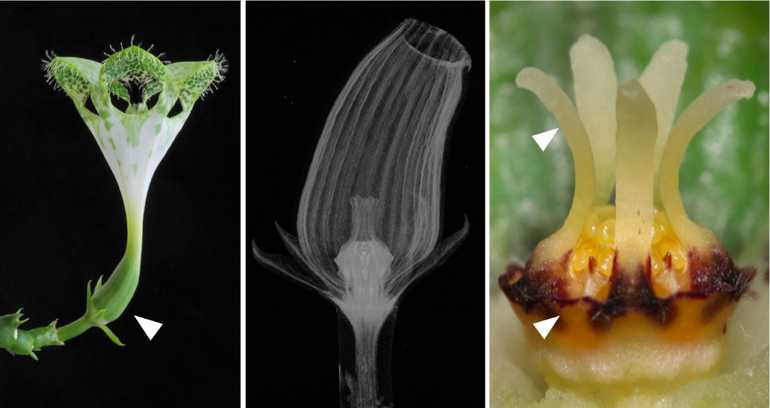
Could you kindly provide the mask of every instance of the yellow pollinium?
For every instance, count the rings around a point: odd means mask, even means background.
[[[652,276],[657,276],[662,272],[666,271],[681,272],[685,271],[687,267],[687,254],[672,229],[669,223],[664,211],[657,211],[655,215],[653,238],[650,255],[651,261],[651,272]]]
[[[570,257],[570,266],[573,274],[580,274],[586,271],[590,272],[599,273],[605,276],[611,276],[614,259],[614,251],[613,242],[607,242],[594,235],[592,235],[582,238]],[[609,220],[604,223],[610,224],[614,228],[614,220]]]
[[[585,272],[590,273],[598,273],[608,278],[612,273],[615,250],[615,229],[614,206],[593,207],[587,220],[577,244],[571,254],[568,262],[572,276],[578,276]]]
[[[569,269],[572,276],[583,282],[591,277],[580,276],[585,273],[592,274],[597,274],[607,277],[611,276],[613,269],[615,257],[615,215],[614,206],[593,207],[578,241],[568,260]],[[664,210],[656,210],[653,225],[653,236],[649,251],[651,272],[652,277],[658,277],[662,272],[681,273],[687,270],[687,254],[681,243],[671,227]]]

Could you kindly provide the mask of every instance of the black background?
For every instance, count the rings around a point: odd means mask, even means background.
[[[470,235],[448,261],[411,288],[400,303],[395,328],[392,357],[392,382],[395,407],[484,406],[485,295],[484,208],[484,3],[248,3],[247,8],[248,79],[247,92],[247,239],[253,239],[268,253],[288,255],[275,228],[276,222],[295,235],[298,204],[318,138],[334,102],[359,61],[405,18],[414,17],[443,29],[456,37],[466,48],[474,62],[467,76],[467,90],[447,145],[443,231],[444,238],[462,227],[465,213],[470,221]],[[250,256],[246,264],[247,293],[248,401],[261,406],[339,406],[337,319],[336,309],[328,300],[262,267]]]
[[[46,50],[55,50],[57,54],[103,61],[110,47],[128,46],[133,33],[145,49],[154,43],[153,53],[166,52],[169,61],[202,61],[219,49],[229,60],[230,70],[219,90],[197,102],[189,119],[156,172],[150,188],[146,207],[142,269],[138,290],[123,316],[109,326],[126,346],[115,346],[99,329],[92,329],[61,347],[47,347],[37,353],[40,361],[0,352],[0,406],[182,406],[231,407],[239,404],[240,272],[240,3],[5,3],[0,4],[0,41],[3,45],[0,66],[0,248],[0,314],[12,313],[21,306],[29,320],[22,328],[32,329],[59,318],[60,326],[81,316],[85,310],[86,282],[111,273],[125,251],[125,216],[119,189],[96,143],[66,94],[45,83],[40,65]],[[151,343],[132,316],[139,315],[164,324]]]

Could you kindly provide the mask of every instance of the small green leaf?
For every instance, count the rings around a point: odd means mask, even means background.
[[[95,326],[98,327],[103,330],[108,337],[109,338],[116,344],[120,346],[125,346],[111,330],[105,325],[104,325],[99,324]]]

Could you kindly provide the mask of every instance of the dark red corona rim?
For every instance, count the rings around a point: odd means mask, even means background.
[[[509,265],[497,282],[509,301],[521,308],[524,313],[537,315],[546,318],[557,316],[559,308],[581,305],[590,315],[591,326],[598,330],[606,330],[613,320],[633,312],[643,313],[662,326],[670,325],[677,317],[677,300],[682,299],[709,299],[701,314],[702,319],[707,322],[726,306],[737,301],[747,292],[756,272],[755,268],[737,268],[722,247],[700,252],[691,250],[688,254],[691,283],[690,290],[677,292],[666,298],[656,297],[652,286],[649,260],[634,273],[618,270],[616,261],[610,280],[610,290],[606,302],[590,297],[573,298],[569,296],[569,275],[552,270],[557,268],[566,271],[569,253],[549,267],[532,265],[531,260],[524,268],[518,265]]]

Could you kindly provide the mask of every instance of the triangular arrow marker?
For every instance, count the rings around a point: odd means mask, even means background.
[[[150,341],[151,341],[161,327],[162,323],[157,322],[134,315],[135,318],[142,328],[148,337]]]
[[[559,128],[551,130],[532,136],[543,152],[552,140]]]
[[[543,339],[545,339],[552,329],[559,318],[559,316],[551,318],[541,321],[534,323],[533,324],[537,331],[539,332]]]

